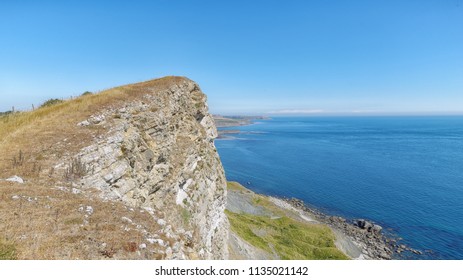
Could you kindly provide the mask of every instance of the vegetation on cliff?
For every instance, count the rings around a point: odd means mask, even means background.
[[[268,197],[254,193],[239,184],[235,182],[228,182],[229,198],[229,206],[226,212],[229,219],[232,231],[245,241],[254,246],[265,251],[274,258],[289,260],[322,259],[347,259],[349,258],[335,247],[335,236],[329,227],[318,223],[310,222],[301,218],[298,213],[291,209],[283,207],[272,202]]]

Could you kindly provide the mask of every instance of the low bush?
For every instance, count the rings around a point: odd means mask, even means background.
[[[41,105],[40,108],[47,107],[58,104],[63,102],[63,100],[59,99],[50,99],[48,100]]]
[[[9,115],[13,113],[13,111],[8,111],[4,112],[0,112],[0,117]]]

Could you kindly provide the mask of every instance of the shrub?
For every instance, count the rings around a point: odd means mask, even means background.
[[[76,158],[71,161],[70,165],[65,171],[64,177],[68,180],[73,180],[75,179],[84,177],[90,170],[86,164],[79,158]]]
[[[25,157],[22,151],[23,150],[20,150],[17,158],[15,155],[12,160],[12,167],[15,168],[23,165],[25,161]]]
[[[2,116],[6,116],[11,114],[14,112],[12,111],[8,111],[4,112],[0,112],[0,118]]]
[[[92,95],[93,93],[89,91],[85,91],[81,96]]]
[[[48,100],[41,105],[40,108],[44,107],[48,107],[53,105],[58,104],[63,102],[63,100],[59,99],[50,99]]]

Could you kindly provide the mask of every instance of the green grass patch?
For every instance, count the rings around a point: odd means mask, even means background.
[[[187,209],[183,208],[182,207],[181,214],[184,225],[188,225],[191,219],[191,214]]]
[[[237,182],[227,182],[228,191],[232,191],[249,194],[252,200],[252,204],[257,207],[261,207],[265,208],[268,212],[273,214],[275,216],[279,216],[283,217],[285,216],[290,217],[294,217],[299,215],[292,211],[283,209],[279,207],[270,201],[269,197],[263,195],[257,194],[253,192]]]
[[[264,250],[271,254],[276,253],[281,259],[288,260],[303,260],[307,259],[316,260],[344,260],[349,258],[336,248],[334,243],[335,237],[330,228],[326,226],[322,225],[309,224],[296,221],[287,217],[273,219],[268,217],[234,213],[226,210],[231,226],[232,230],[242,238],[254,246]]]
[[[16,255],[16,249],[14,245],[14,244],[11,243],[4,240],[5,239],[0,239],[0,260],[14,260],[17,258]]]
[[[71,218],[64,221],[64,224],[67,225],[76,225],[81,224],[83,223],[83,219],[80,217],[74,217],[76,218]]]
[[[227,189],[230,190],[246,192],[250,192],[250,191],[240,184],[241,183],[235,182],[227,182]]]

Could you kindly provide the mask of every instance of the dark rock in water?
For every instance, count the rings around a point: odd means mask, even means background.
[[[367,231],[371,231],[371,230],[373,226],[373,224],[368,221],[367,221],[363,219],[357,219],[359,220],[354,220],[355,226],[356,224],[359,228],[369,230]]]
[[[354,225],[355,225],[360,228],[376,234],[379,234],[382,230],[383,229],[382,227],[378,225],[368,221],[364,219],[356,219],[358,220],[354,220]]]
[[[365,225],[365,220],[361,219],[357,219],[359,220],[354,220],[354,224],[360,228],[361,228],[363,229]]]

